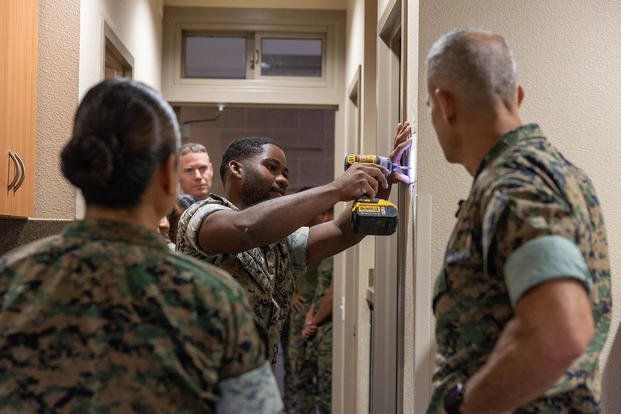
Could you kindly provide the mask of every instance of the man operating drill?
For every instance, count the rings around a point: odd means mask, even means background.
[[[299,193],[286,196],[288,171],[286,158],[282,149],[273,141],[261,138],[244,138],[232,142],[223,154],[220,171],[226,197],[212,196],[191,206],[180,219],[177,250],[202,259],[228,271],[247,291],[259,330],[267,346],[267,356],[274,364],[283,325],[289,314],[290,302],[294,287],[294,269],[302,269],[309,263],[316,263],[359,242],[363,236],[352,231],[351,213],[348,209],[336,219],[309,228],[303,226],[314,217],[340,201],[350,201],[364,195],[387,198],[392,184],[399,181],[409,183],[409,177],[399,171],[391,172],[379,165],[356,163],[334,182]],[[411,144],[411,126],[406,122],[397,126],[394,148],[390,155],[391,161],[398,162],[404,152]]]

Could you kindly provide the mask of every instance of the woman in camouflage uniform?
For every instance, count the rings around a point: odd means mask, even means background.
[[[282,405],[243,289],[221,270],[170,251],[155,231],[159,219],[170,210],[175,200],[179,139],[178,123],[169,105],[150,87],[128,80],[111,78],[95,86],[85,96],[76,113],[73,136],[62,152],[62,173],[83,192],[87,207],[85,219],[68,226],[62,233],[16,249],[0,259],[0,412],[276,412]]]

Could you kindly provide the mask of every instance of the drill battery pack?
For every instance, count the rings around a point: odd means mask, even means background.
[[[398,219],[398,211],[396,206],[389,201],[383,199],[373,198],[360,198],[352,204],[352,225],[354,233],[369,235],[388,235],[393,234],[396,230]]]

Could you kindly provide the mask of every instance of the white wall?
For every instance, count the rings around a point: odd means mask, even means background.
[[[105,41],[104,26],[104,21],[133,58],[133,79],[147,84],[161,92],[163,0],[81,0],[80,20],[79,85],[79,94],[80,100],[89,89],[104,78]],[[75,216],[80,219],[83,215],[85,207],[83,199],[79,194],[76,198]]]
[[[346,52],[345,79],[348,87],[359,65],[363,64],[364,54],[364,1],[356,0],[348,0],[347,18],[346,25]]]
[[[161,66],[162,22],[163,4],[162,0],[81,0],[80,31],[80,73],[79,88],[81,97],[92,86],[103,79],[104,53],[104,21],[106,22],[134,58],[133,76],[135,80],[142,81],[160,91],[161,83]]]
[[[621,2],[609,1],[590,2],[582,1],[549,0],[545,2],[480,0],[476,2],[461,0],[420,0],[420,56],[421,62],[419,102],[419,155],[418,196],[432,196],[432,235],[429,247],[432,253],[431,279],[440,268],[444,248],[455,220],[454,215],[457,201],[467,195],[472,179],[461,166],[452,166],[446,162],[436,139],[424,102],[426,95],[424,65],[424,57],[432,43],[443,33],[457,27],[471,26],[487,28],[504,34],[517,57],[519,78],[527,93],[522,110],[523,122],[538,122],[551,141],[571,160],[587,172],[595,184],[604,212],[607,227],[613,278],[613,318],[608,343],[602,359],[604,366],[604,413],[621,413],[621,333],[619,326],[621,311],[621,286],[614,280],[621,267],[621,217],[617,214],[621,200],[621,146],[618,141],[621,134],[621,78],[619,70],[621,66],[621,26],[617,23],[621,12]],[[613,342],[616,352],[609,353]]]

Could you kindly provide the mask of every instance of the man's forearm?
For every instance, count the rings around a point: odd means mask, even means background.
[[[213,213],[202,222],[199,233],[199,243],[202,250],[208,254],[235,253],[274,243],[282,239],[340,201],[351,200],[365,192],[375,194],[380,180],[382,185],[387,186],[383,167],[367,164],[355,164],[347,172],[332,183],[287,196],[274,198],[246,208],[240,211],[220,210]]]
[[[316,263],[324,259],[335,255],[346,249],[359,243],[365,236],[354,232],[351,222],[351,205],[348,205],[342,213],[331,222],[318,225],[313,227],[311,239],[309,241],[309,248],[308,263]],[[381,193],[378,189],[378,194],[386,194],[386,198],[390,193],[390,189],[385,189],[381,188]]]
[[[209,254],[235,253],[274,243],[284,238],[305,224],[318,214],[326,210],[341,200],[338,189],[329,184],[302,192],[265,201],[240,211],[226,210],[220,210],[213,213],[204,220],[199,231],[199,242],[202,250]]]
[[[548,359],[542,350],[534,349],[534,344],[525,343],[515,339],[516,326],[511,322],[506,327],[493,352],[486,363],[466,384],[466,393],[461,408],[461,413],[494,414],[511,412],[516,408],[542,395],[565,371],[568,365],[554,363]]]
[[[317,311],[314,316],[313,321],[314,325],[320,325],[332,315],[333,297],[332,289],[332,285],[320,299]]]
[[[466,384],[466,390],[461,410],[465,414],[472,413],[483,414],[510,411],[543,395],[566,371],[574,360],[586,350],[594,334],[594,326],[589,301],[583,286],[577,281],[570,279],[559,279],[544,283],[530,290],[517,304],[515,316],[505,327],[493,351],[482,368],[471,377]]]
[[[279,241],[307,223],[316,216],[340,201],[338,190],[330,184],[307,190],[303,192],[268,200],[240,211],[235,221],[236,226],[249,236],[252,240],[253,247],[266,245]]]
[[[365,236],[353,232],[351,221],[351,208],[348,206],[337,218],[332,221],[322,223],[312,227],[309,234],[307,263],[310,264],[318,263],[322,260],[332,256],[358,243]]]

